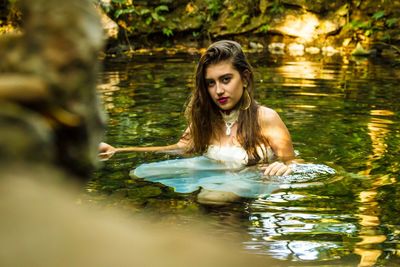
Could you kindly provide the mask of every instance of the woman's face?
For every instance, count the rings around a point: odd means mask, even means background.
[[[230,61],[222,61],[215,64],[209,65],[206,69],[205,79],[209,94],[214,102],[220,109],[225,110],[229,110],[233,109],[240,100],[242,96],[243,92],[243,80],[239,72],[235,69]]]

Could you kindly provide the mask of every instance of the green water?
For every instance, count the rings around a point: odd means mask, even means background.
[[[339,174],[318,183],[297,183],[275,192],[267,198],[250,200],[218,208],[203,206],[196,202],[196,194],[177,194],[171,189],[161,185],[128,178],[129,171],[142,163],[175,158],[170,155],[150,153],[134,153],[117,155],[106,163],[87,187],[89,201],[122,208],[136,215],[146,214],[151,221],[189,225],[203,219],[218,234],[228,239],[232,237],[242,243],[243,249],[251,253],[266,255],[294,265],[336,265],[353,266],[359,264],[390,266],[400,264],[399,252],[400,241],[400,158],[400,89],[398,84],[400,79],[400,69],[376,59],[348,59],[339,57],[323,58],[273,58],[260,54],[250,54],[249,57],[256,71],[256,97],[260,103],[278,111],[290,130],[296,151],[308,162],[325,164],[336,169]],[[193,82],[193,73],[198,55],[156,56],[136,56],[128,61],[108,60],[104,62],[104,69],[99,78],[100,83],[99,90],[108,118],[106,141],[116,146],[144,145],[162,145],[175,143],[186,126],[182,112]]]

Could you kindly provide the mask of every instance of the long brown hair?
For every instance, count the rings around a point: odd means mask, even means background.
[[[249,163],[258,162],[261,158],[256,148],[263,145],[267,146],[267,139],[262,135],[258,119],[258,105],[253,97],[254,85],[254,78],[252,68],[242,50],[241,46],[236,42],[228,40],[224,40],[212,43],[201,57],[196,68],[195,85],[191,95],[185,112],[189,127],[189,132],[185,138],[190,139],[190,145],[189,152],[196,153],[204,153],[207,149],[211,141],[215,134],[221,131],[219,126],[222,120],[220,109],[212,100],[207,88],[205,77],[207,67],[223,61],[227,61],[231,62],[233,67],[240,73],[242,79],[247,80],[247,86],[236,108],[240,108],[246,101],[245,91],[246,89],[251,100],[250,106],[244,110],[240,110],[238,121],[237,137],[240,144],[246,151],[249,157]],[[263,155],[265,159],[267,155]]]

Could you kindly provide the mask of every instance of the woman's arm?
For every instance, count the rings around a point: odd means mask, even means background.
[[[188,130],[187,128],[179,141],[175,144],[163,146],[136,147],[130,147],[116,148],[108,144],[103,142],[99,144],[99,158],[102,160],[107,160],[112,157],[115,153],[126,152],[159,152],[172,153],[183,154],[187,150],[189,142],[188,135]]]
[[[286,126],[279,116],[277,112],[269,108],[261,106],[259,113],[259,119],[262,133],[267,139],[269,144],[277,157],[278,157],[279,161],[268,165],[265,169],[264,174],[267,175],[286,175],[292,172],[291,171],[289,164],[295,159],[295,155],[290,134]]]

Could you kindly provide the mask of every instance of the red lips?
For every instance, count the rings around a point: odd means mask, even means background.
[[[228,97],[222,97],[216,100],[221,104],[225,104],[228,100]]]

